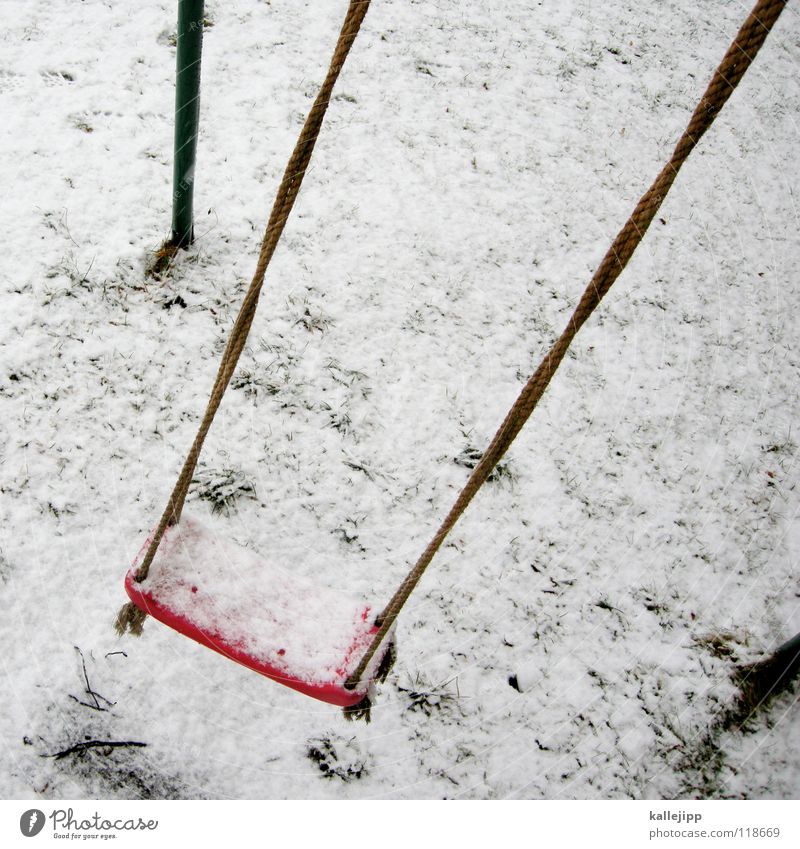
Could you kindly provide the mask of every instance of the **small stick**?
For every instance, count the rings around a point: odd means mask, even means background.
[[[82,650],[77,646],[74,647],[81,657],[83,673],[86,686],[86,693],[91,696],[95,703],[93,708],[99,711],[103,711],[107,708],[102,708],[99,703],[98,698],[101,699],[110,706],[114,706],[116,704],[100,694],[95,692],[91,687],[88,677],[84,656]],[[86,704],[77,699],[75,700],[82,704]],[[87,705],[85,705],[92,708],[92,705]]]
[[[82,706],[95,710],[103,712],[107,712],[107,708],[100,707],[96,704],[92,704],[83,701],[71,694],[68,694],[68,697],[75,701]]]
[[[123,747],[144,747],[148,745],[144,742],[130,741],[110,741],[90,740],[75,745],[62,751],[49,755],[41,756],[57,759],[61,759],[71,754],[75,754],[83,752],[91,748],[100,747],[116,748]]]

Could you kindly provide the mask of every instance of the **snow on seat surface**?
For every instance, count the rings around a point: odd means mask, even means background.
[[[166,530],[145,582],[136,582],[134,575],[146,551],[149,539],[126,575],[125,588],[132,601],[150,615],[204,645],[287,686],[314,697],[341,706],[351,706],[363,699],[383,651],[377,651],[361,684],[353,690],[344,689],[344,682],[365,652],[375,631],[371,607],[361,600],[314,584],[266,561],[253,552],[218,537],[212,530],[186,514],[176,526]]]

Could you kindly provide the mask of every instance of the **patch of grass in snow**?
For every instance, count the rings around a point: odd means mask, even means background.
[[[289,382],[294,370],[301,360],[301,355],[294,349],[289,341],[285,339],[281,333],[276,333],[272,339],[268,340],[262,337],[259,341],[259,348],[273,358],[265,365],[265,369],[268,374],[278,374],[284,382]],[[292,378],[292,385],[302,387],[303,384]]]
[[[633,596],[642,603],[646,610],[657,618],[660,626],[666,629],[674,627],[675,621],[672,612],[672,603],[680,597],[674,589],[668,594],[665,589],[660,589],[655,585],[640,588]]]
[[[90,134],[94,132],[94,129],[85,117],[81,115],[71,115],[70,120],[73,126],[77,129],[85,133]]]
[[[30,483],[30,477],[21,469],[13,479],[7,478],[0,486],[0,495],[4,495],[13,498],[21,497],[23,493],[28,487]]]
[[[245,369],[240,369],[234,374],[230,384],[231,388],[242,391],[247,397],[255,399],[265,395],[275,395],[279,393],[280,389],[278,384],[255,372]]]
[[[363,516],[354,516],[346,517],[340,525],[332,530],[333,535],[338,535],[342,542],[348,545],[355,545],[358,550],[365,553],[366,549],[358,542],[359,536],[357,529],[365,517]]]
[[[346,368],[334,359],[330,359],[325,366],[326,370],[333,381],[350,389],[355,389],[357,386],[361,395],[365,400],[369,396],[370,392],[363,384],[367,379],[367,375],[360,371]]]
[[[294,323],[303,327],[306,331],[323,333],[331,326],[332,321],[318,306],[314,305],[306,298],[301,301],[291,296],[287,299],[290,305],[299,309],[300,314]]]
[[[209,502],[214,513],[223,512],[228,515],[234,504],[241,498],[256,498],[254,483],[240,470],[228,468],[218,469],[207,469],[199,471],[192,480],[192,491],[199,499]]]
[[[731,643],[742,641],[732,632],[728,631],[720,631],[701,635],[695,635],[693,638],[695,643],[708,651],[719,659],[732,658],[736,658],[736,649]]]
[[[324,735],[319,737],[308,739],[305,755],[314,763],[325,778],[348,782],[360,779],[368,773],[367,763],[359,745],[355,738],[348,739],[340,738],[334,742],[333,735]]]
[[[790,431],[784,440],[783,440],[772,443],[764,447],[765,452],[776,454],[780,456],[786,456],[793,457],[797,452],[797,445],[792,438]]]
[[[447,684],[435,685],[428,681],[418,672],[413,682],[406,687],[398,686],[398,690],[405,695],[406,703],[406,710],[412,712],[419,712],[429,717],[453,705],[459,697],[458,693],[453,693],[447,689]]]
[[[11,566],[9,562],[6,558],[2,550],[0,550],[0,583],[6,583],[11,573]]]
[[[353,434],[352,420],[344,405],[340,405],[339,409],[335,409],[325,402],[321,402],[319,406],[321,410],[328,414],[328,426],[336,430],[343,436],[349,436]]]
[[[328,419],[327,426],[339,432],[341,436],[358,440],[351,413],[353,405],[368,398],[372,391],[367,384],[367,377],[363,372],[342,366],[338,361],[331,359],[326,363],[323,375],[324,380],[334,385],[324,387],[330,399],[337,399],[334,404],[324,401],[319,402],[318,409],[327,414]]]
[[[69,250],[58,263],[50,267],[46,275],[48,279],[66,278],[71,284],[74,289],[80,288],[91,289],[92,285],[89,275],[94,263],[94,258],[85,264],[79,261],[74,251]],[[67,289],[51,293],[47,303],[58,293],[74,297],[74,291]]]
[[[65,83],[71,83],[75,82],[75,76],[71,71],[63,70],[56,70],[54,69],[41,71],[40,74],[47,85],[57,85]]]

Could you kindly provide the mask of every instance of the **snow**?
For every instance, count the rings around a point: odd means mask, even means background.
[[[575,343],[532,419],[442,548],[398,620],[399,663],[378,692],[371,725],[346,723],[337,709],[291,692],[150,621],[141,640],[112,633],[126,570],[161,512],[197,427],[231,323],[252,274],[272,195],[324,72],[346,2],[207,3],[196,196],[196,243],[162,282],[144,275],[170,221],[175,4],[0,0],[0,156],[5,244],[0,265],[0,621],[4,681],[2,792],[6,798],[553,798],[796,797],[800,784],[796,687],[744,733],[718,731],[718,720],[736,695],[730,674],[800,631],[796,317],[800,299],[797,143],[800,87],[797,9],[790,3],[755,63],[684,168],[632,262]],[[565,322],[611,240],[662,165],[750,6],[739,2],[665,0],[655,13],[628,3],[375,0],[336,89],[309,173],[271,267],[250,340],[204,450],[187,509],[213,533],[321,588],[385,603],[434,532],[507,409]],[[148,744],[52,760],[86,736]]]

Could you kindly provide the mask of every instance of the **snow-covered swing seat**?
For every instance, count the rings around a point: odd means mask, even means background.
[[[565,329],[528,380],[435,535],[381,613],[373,604],[317,585],[256,556],[253,552],[217,538],[214,532],[192,517],[180,515],[205,437],[237,364],[253,320],[265,273],[303,180],[338,75],[367,11],[370,0],[351,0],[328,73],[305,123],[278,190],[261,248],[256,271],[230,335],[201,425],[161,519],[125,577],[125,587],[131,601],[118,612],[117,631],[139,633],[148,614],[202,644],[297,691],[345,708],[345,715],[369,717],[371,682],[384,676],[394,656],[394,626],[400,610],[448,534],[531,415],[578,331],[611,288],[644,236],[687,157],[701,139],[747,70],[785,6],[785,0],[758,0],[715,73],[670,158],[614,240],[588,284]]]
[[[377,653],[363,676],[363,683],[350,689],[344,686],[377,632],[375,610],[364,601],[314,583],[241,546],[219,538],[212,529],[194,517],[184,514],[179,523],[166,529],[145,582],[136,581],[136,573],[152,540],[148,540],[125,578],[125,588],[132,602],[140,609],[179,632],[241,664],[302,693],[342,707],[352,707],[363,700],[386,652]],[[390,651],[391,633],[385,642]]]

